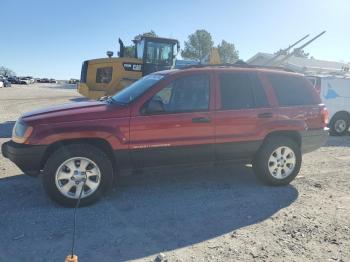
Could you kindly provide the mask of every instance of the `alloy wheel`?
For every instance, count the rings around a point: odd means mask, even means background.
[[[56,172],[55,177],[55,182],[56,186],[60,192],[65,196],[70,198],[77,199],[82,189],[83,189],[82,196],[80,197],[84,198],[92,194],[96,191],[100,184],[101,178],[101,173],[99,168],[96,163],[91,160],[87,158],[81,157],[73,157],[63,162],[59,167]]]
[[[286,146],[281,146],[283,147],[279,147],[275,150],[273,152],[270,156],[268,163],[268,168],[270,173],[274,178],[279,179],[284,179],[290,175],[293,171],[295,167],[296,163],[296,158],[295,154],[292,149]]]

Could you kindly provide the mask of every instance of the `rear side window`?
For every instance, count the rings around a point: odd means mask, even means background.
[[[254,94],[255,102],[256,107],[260,107],[258,108],[265,107],[270,107],[265,91],[259,79],[256,75],[250,75],[250,78],[252,82],[253,94]]]
[[[220,81],[221,101],[222,109],[226,110],[233,109],[242,109],[268,106],[268,103],[265,92],[262,87],[256,75],[245,73],[226,73],[220,75]]]
[[[270,74],[268,77],[278,100],[279,106],[290,106],[307,105],[311,105],[319,103],[315,99],[309,84],[304,78],[300,77],[295,77],[288,75],[274,75]]]

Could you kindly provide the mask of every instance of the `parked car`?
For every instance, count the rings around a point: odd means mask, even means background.
[[[7,78],[5,78],[2,80],[4,84],[4,87],[11,87],[11,82],[9,82]]]
[[[2,76],[0,76],[0,80],[2,83],[2,87],[11,87],[11,82],[9,82],[7,78]]]
[[[20,77],[19,80],[19,84],[22,84],[27,85],[31,84],[31,83],[30,79],[29,79],[25,77]]]
[[[12,76],[13,77],[8,77],[8,81],[12,84],[20,84],[20,81],[18,77]]]
[[[68,84],[75,84],[79,83],[79,80],[77,79],[70,79],[68,82]]]
[[[307,79],[309,79],[320,96],[322,101],[326,106],[330,114],[330,121],[329,126],[331,135],[339,136],[347,134],[349,129],[350,123],[350,78],[341,76],[327,76],[307,76]]]
[[[23,77],[28,80],[29,80],[29,83],[32,84],[35,82],[34,78],[30,76],[25,76],[27,77]]]
[[[57,83],[57,81],[56,80],[51,78],[49,81],[49,83]]]
[[[43,78],[41,79],[37,82],[44,83],[50,83],[50,80],[47,78]]]
[[[257,176],[267,184],[276,186],[289,184],[297,175],[302,163],[302,153],[310,152],[322,146],[328,138],[327,118],[328,114],[317,93],[310,83],[302,75],[282,70],[245,66],[241,65],[220,67],[208,66],[178,70],[161,71],[146,76],[135,82],[115,95],[103,101],[94,101],[68,104],[47,108],[24,114],[17,121],[14,128],[12,140],[2,145],[3,156],[10,159],[26,174],[36,176],[42,170],[43,184],[48,196],[62,205],[74,206],[82,189],[82,204],[87,205],[97,200],[111,185],[116,175],[120,170],[153,166],[187,164],[191,163],[232,161],[246,164],[251,163]]]

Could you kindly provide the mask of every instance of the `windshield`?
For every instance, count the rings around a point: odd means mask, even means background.
[[[153,74],[144,77],[133,83],[121,91],[116,94],[112,97],[112,100],[116,102],[116,103],[127,104],[133,101],[140,96],[151,87],[158,82],[164,77],[163,75]]]
[[[168,43],[150,42],[147,42],[147,44],[146,63],[150,64],[167,65],[172,65],[173,61],[173,44]]]
[[[145,41],[143,40],[141,41],[139,41],[136,46],[137,54],[137,58],[142,60],[143,59],[144,51],[144,47]]]

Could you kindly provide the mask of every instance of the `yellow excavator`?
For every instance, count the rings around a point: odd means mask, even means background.
[[[113,57],[113,52],[108,51],[106,55],[109,57],[84,61],[82,66],[80,83],[78,85],[78,92],[84,96],[93,99],[98,99],[102,97],[112,95],[143,76],[157,71],[170,69],[174,67],[176,56],[180,49],[179,41],[175,39],[146,36],[143,36],[134,40],[134,57],[124,57],[125,49],[123,42],[119,39],[120,50],[119,57]]]

